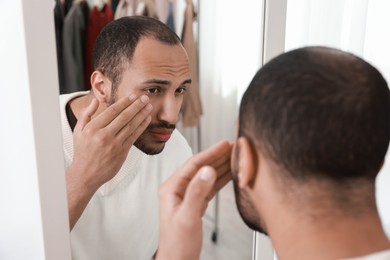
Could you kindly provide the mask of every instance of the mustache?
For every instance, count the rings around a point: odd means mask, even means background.
[[[173,130],[177,127],[173,124],[163,123],[159,123],[155,124],[150,124],[147,128],[148,130],[159,129],[163,128],[167,129],[171,129]]]

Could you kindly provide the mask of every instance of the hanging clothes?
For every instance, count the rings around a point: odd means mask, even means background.
[[[154,0],[142,0],[140,3],[140,4],[142,8],[137,8],[137,10],[139,10],[141,15],[151,17],[157,19],[158,19],[158,16]]]
[[[198,57],[197,46],[195,42],[193,31],[193,23],[196,19],[196,15],[193,4],[192,0],[187,0],[186,3],[187,3],[185,11],[184,28],[183,26],[182,41],[183,45],[187,52],[189,60],[192,82],[191,86],[184,97],[182,108],[181,110],[182,114],[182,123],[183,127],[195,127],[199,126],[200,122],[200,117],[202,114],[202,107],[199,92],[198,65]]]
[[[163,1],[156,1],[155,3],[155,7],[157,15],[160,21],[166,23],[167,19],[168,19],[169,7],[169,1],[165,0]],[[175,10],[175,6],[173,9]]]
[[[114,19],[118,19],[123,17],[130,16],[138,15],[142,15],[144,9],[144,5],[141,6],[139,0],[120,0],[120,1],[118,4],[114,17]]]
[[[175,28],[174,15],[174,6],[173,2],[169,1],[168,6],[168,17],[166,23],[169,28],[174,32],[175,32]]]
[[[118,19],[122,17],[135,15],[138,16],[146,16],[158,19],[158,15],[156,10],[155,1],[153,0],[120,0],[115,13],[115,19]]]
[[[63,32],[63,58],[64,80],[64,84],[63,93],[69,93],[86,90],[84,76],[85,41],[89,10],[88,4],[84,1],[78,3],[74,3],[65,18]]]
[[[63,92],[63,83],[64,79],[63,70],[63,47],[62,42],[63,26],[65,14],[65,10],[63,5],[60,0],[56,0],[55,2],[54,13],[55,31],[56,41],[57,63],[58,72],[59,84],[60,93],[62,94]]]
[[[85,79],[86,89],[91,89],[90,78],[93,71],[92,64],[92,53],[96,38],[104,26],[113,20],[113,15],[112,10],[110,5],[104,4],[103,8],[100,11],[95,5],[91,10],[89,15],[88,22],[86,37],[85,54],[84,62],[85,66],[85,73],[84,71]]]
[[[64,2],[65,12],[65,16],[67,15],[71,8],[73,4],[73,0],[61,0]]]
[[[120,0],[117,6],[116,10],[114,14],[114,19],[117,19],[128,16],[132,16],[133,15],[133,11],[131,6],[128,2],[127,0]]]
[[[120,1],[118,0],[111,0],[111,8],[113,12],[114,13],[115,13],[118,5]]]

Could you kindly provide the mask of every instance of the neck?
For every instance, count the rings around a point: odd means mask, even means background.
[[[268,224],[268,231],[276,251],[279,259],[335,259],[348,258],[366,255],[379,251],[390,249],[390,244],[383,230],[377,211],[369,212],[356,215],[349,214],[333,216],[324,218],[319,215],[314,218],[303,217],[299,213],[292,216],[287,214],[280,214],[281,217],[271,219],[271,223]]]

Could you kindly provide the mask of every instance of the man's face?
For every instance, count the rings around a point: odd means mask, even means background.
[[[236,202],[236,204],[241,217],[247,226],[252,229],[267,235],[267,233],[261,222],[261,217],[260,217],[252,200],[246,191],[240,188],[238,184],[239,164],[238,159],[239,161],[239,147],[235,144],[232,155],[231,160],[231,167],[233,176],[233,180]]]
[[[186,90],[190,85],[191,81],[189,65],[187,55],[184,49],[181,45],[177,45],[171,46],[150,38],[141,38],[135,50],[131,64],[125,69],[115,97],[110,97],[113,101],[133,93],[138,96],[145,94],[149,96],[153,109],[151,114],[152,120],[149,126],[137,140],[134,145],[139,149],[148,154],[157,154],[161,152],[172,133],[178,120],[179,113],[183,100],[183,96]]]

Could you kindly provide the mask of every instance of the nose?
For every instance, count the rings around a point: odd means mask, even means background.
[[[166,96],[162,101],[159,112],[158,112],[157,116],[158,120],[167,124],[171,124],[174,125],[178,122],[179,112],[181,104],[174,95],[173,97],[170,96]]]

